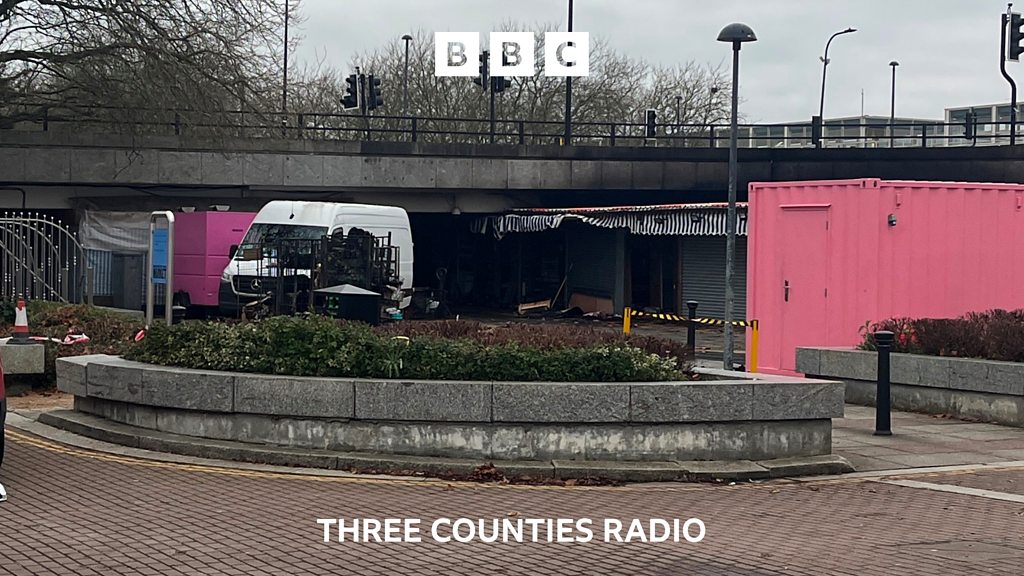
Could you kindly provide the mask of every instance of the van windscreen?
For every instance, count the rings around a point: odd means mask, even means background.
[[[278,224],[253,223],[242,242],[241,248],[255,248],[258,244],[284,240],[318,240],[327,234],[327,227]]]
[[[278,257],[278,251],[282,250],[286,253],[305,255],[311,254],[314,249],[314,241],[318,241],[327,234],[327,227],[279,224],[253,223],[239,247],[233,260],[242,261],[255,260]]]

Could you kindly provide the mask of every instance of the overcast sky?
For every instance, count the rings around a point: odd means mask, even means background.
[[[897,116],[941,119],[946,107],[1009,101],[1009,88],[999,71],[999,19],[1007,4],[1000,0],[631,0],[575,0],[574,29],[607,38],[618,51],[666,64],[688,61],[729,63],[729,46],[714,41],[723,24],[741,20],[754,29],[760,41],[745,46],[741,54],[741,113],[750,122],[776,122],[803,120],[818,112],[824,44],[832,33],[852,26],[860,31],[837,38],[831,45],[825,108],[826,117],[859,115],[863,89],[866,114],[889,115],[892,59],[900,62],[897,74]],[[526,22],[557,22],[564,31],[568,0],[381,0],[360,2],[347,0],[303,0],[302,44],[297,57],[308,63],[325,54],[327,64],[346,69],[353,55],[417,28],[433,31],[489,31],[506,18]],[[1024,62],[1007,64],[1011,74],[1024,81]]]

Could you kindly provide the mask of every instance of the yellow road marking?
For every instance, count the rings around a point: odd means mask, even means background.
[[[123,456],[66,446],[58,443],[13,431],[8,431],[6,435],[16,442],[56,453],[108,462],[152,468],[216,474],[239,477],[256,478],[278,478],[354,484],[378,484],[437,488],[450,486],[464,488],[493,488],[544,490],[584,489],[591,490],[631,490],[638,486],[560,486],[481,483],[463,481],[427,480],[413,480],[374,478],[357,478],[307,475],[294,473],[234,469],[214,466],[155,461]],[[660,487],[664,490],[675,491],[693,491],[707,489],[707,486],[695,485],[681,485],[677,487]]]
[[[648,486],[635,484],[627,486],[565,486],[483,483],[434,479],[405,480],[400,477],[382,478],[322,476],[293,473],[235,469],[216,466],[157,461],[117,455],[69,446],[9,429],[6,435],[16,442],[59,454],[133,466],[249,478],[264,479],[269,478],[352,484],[372,484],[437,488],[453,487],[471,489],[568,490],[609,491],[630,492],[689,492],[713,489],[720,490],[730,490],[760,488],[776,489],[841,484],[876,482],[883,478],[898,479],[910,476],[918,478],[972,474],[981,471],[1003,471],[1016,468],[992,464],[974,469],[917,473],[910,475],[895,473],[881,477],[866,477],[834,478],[818,481],[811,480],[799,482],[786,481],[753,483],[738,481],[733,485],[685,484],[667,486],[663,484]]]

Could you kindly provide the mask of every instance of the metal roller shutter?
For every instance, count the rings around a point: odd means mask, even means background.
[[[724,319],[726,237],[722,236],[688,236],[683,239],[683,268],[682,273],[683,301],[695,300],[699,302],[698,317]],[[746,282],[747,240],[746,236],[737,236],[736,243],[734,285],[735,302],[734,317],[738,320],[746,319]]]
[[[572,291],[584,293],[593,296],[612,298],[614,293],[616,277],[615,262],[616,238],[615,231],[579,226],[575,226],[567,230],[568,260],[573,266],[569,279],[569,286]]]

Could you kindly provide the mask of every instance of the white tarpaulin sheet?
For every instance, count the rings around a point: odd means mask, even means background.
[[[85,249],[123,253],[145,253],[148,249],[148,236],[150,217],[150,212],[118,212],[86,210],[82,212],[79,222],[79,238]]]

